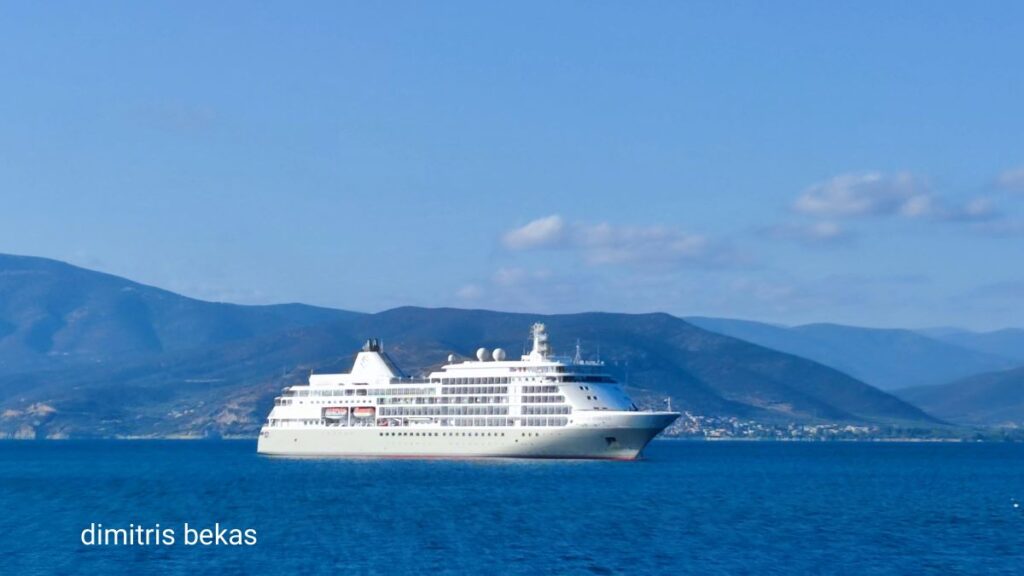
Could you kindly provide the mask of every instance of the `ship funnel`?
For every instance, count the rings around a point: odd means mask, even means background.
[[[380,339],[370,338],[365,341],[361,351],[357,355],[350,375],[372,379],[383,377],[403,377],[404,375],[391,358],[384,352]]]
[[[548,341],[548,337],[544,323],[535,323],[531,328],[531,333],[533,340],[533,347],[530,354],[530,358],[534,360],[545,360],[550,354],[550,347]]]

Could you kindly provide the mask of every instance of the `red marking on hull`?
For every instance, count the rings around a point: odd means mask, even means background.
[[[263,456],[285,458],[312,459],[386,460],[450,460],[454,461],[471,460],[569,460],[584,461],[588,460],[609,461],[617,461],[622,462],[639,460],[641,456],[632,457],[598,456],[522,456],[450,455],[383,454],[289,454],[259,453]]]

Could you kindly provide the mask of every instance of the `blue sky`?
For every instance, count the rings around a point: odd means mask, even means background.
[[[122,275],[201,298],[249,303],[297,301],[369,312],[405,304],[551,312],[600,310],[739,317],[787,323],[828,321],[878,326],[961,326],[982,329],[1024,325],[1024,42],[1021,3],[851,2],[478,3],[123,3],[6,3],[0,9],[0,251],[52,257]]]

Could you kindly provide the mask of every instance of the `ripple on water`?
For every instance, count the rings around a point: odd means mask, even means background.
[[[707,443],[661,441],[653,444],[643,462],[290,460],[256,457],[252,443],[122,442],[0,443],[0,553],[7,573],[99,573],[158,566],[161,573],[337,573],[652,574],[793,574],[1018,573],[1024,563],[1024,512],[1012,505],[1024,499],[1024,446],[997,444],[867,444]],[[78,544],[78,533],[92,521],[119,528],[132,523],[146,526],[223,525],[258,529],[259,543],[253,548],[85,547]]]

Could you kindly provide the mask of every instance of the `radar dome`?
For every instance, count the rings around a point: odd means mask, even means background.
[[[482,347],[477,350],[476,355],[477,359],[482,362],[490,360],[490,352],[486,348]]]
[[[493,352],[493,357],[495,361],[504,361],[506,357],[506,352],[501,348],[495,348]]]
[[[457,357],[455,354],[449,354],[448,357],[448,362],[450,363],[454,363]]]

